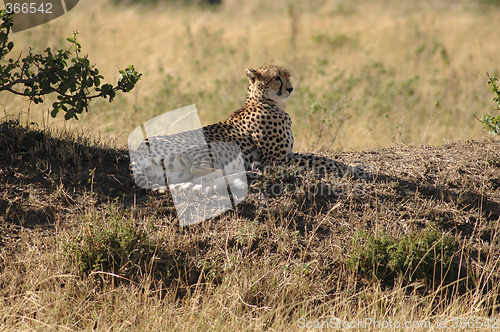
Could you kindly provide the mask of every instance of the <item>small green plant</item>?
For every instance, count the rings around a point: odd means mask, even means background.
[[[65,251],[70,261],[78,267],[80,273],[87,274],[93,271],[105,271],[124,276],[131,277],[139,269],[144,269],[146,265],[154,255],[154,247],[149,242],[147,234],[144,230],[140,230],[134,223],[133,219],[127,218],[119,212],[116,208],[112,207],[108,213],[108,217],[103,219],[97,217],[84,228],[83,233],[65,244]]]
[[[108,98],[110,102],[114,99],[117,91],[128,92],[132,90],[142,75],[136,72],[132,64],[124,70],[120,70],[120,77],[116,86],[107,83],[100,85],[103,77],[95,66],[91,64],[87,56],[80,56],[81,46],[76,37],[77,31],[72,37],[65,39],[71,44],[69,49],[53,51],[49,48],[45,49],[44,54],[32,53],[31,48],[26,58],[6,59],[7,55],[12,51],[14,44],[8,37],[13,25],[12,17],[4,10],[0,10],[0,91],[8,91],[14,94],[27,97],[36,104],[43,103],[44,97],[50,94],[57,94],[57,100],[52,105],[51,116],[55,117],[60,111],[64,111],[66,120],[73,118],[78,119],[78,115],[84,111],[88,112],[90,101],[95,98]]]
[[[374,236],[367,236],[357,233],[354,240],[355,248],[348,263],[352,270],[365,276],[369,279],[374,279],[386,284],[392,284],[396,278],[400,278],[407,283],[419,280],[425,281],[429,284],[439,284],[457,275],[457,268],[453,259],[459,247],[451,236],[440,234],[434,231],[426,231],[418,235],[408,235],[400,239],[386,235]]]
[[[491,85],[491,90],[496,96],[492,99],[495,103],[494,112],[499,114],[490,114],[482,115],[480,119],[484,126],[484,129],[489,131],[489,133],[496,135],[500,135],[500,88],[497,82],[499,80],[495,77],[488,74],[487,73],[488,79],[487,85]]]

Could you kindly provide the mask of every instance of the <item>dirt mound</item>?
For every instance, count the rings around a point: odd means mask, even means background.
[[[445,144],[438,147],[422,146],[418,147],[406,146],[358,152],[323,152],[324,155],[349,164],[363,164],[368,176],[362,179],[328,177],[320,178],[290,172],[270,174],[256,182],[247,198],[235,209],[203,223],[179,229],[171,199],[168,195],[160,195],[136,188],[131,177],[127,152],[111,148],[80,135],[76,136],[23,126],[13,122],[3,122],[0,127],[0,248],[18,241],[17,232],[27,228],[40,230],[53,237],[54,229],[81,225],[89,211],[107,211],[112,204],[139,223],[154,215],[156,226],[171,229],[172,245],[188,241],[196,247],[183,254],[186,261],[192,262],[190,279],[196,281],[202,271],[195,267],[200,258],[220,255],[212,251],[219,246],[220,236],[226,237],[227,245],[258,256],[270,251],[279,251],[276,230],[286,230],[298,245],[312,250],[302,260],[324,263],[317,273],[326,275],[333,269],[329,257],[343,257],[356,246],[352,235],[360,232],[389,235],[398,238],[427,229],[433,229],[453,236],[459,241],[464,241],[479,254],[493,245],[500,218],[500,139]],[[253,227],[250,235],[240,230]]]
[[[257,219],[260,214],[297,212],[307,218],[317,218],[319,213],[324,213],[339,226],[354,227],[362,223],[369,230],[374,220],[383,221],[388,229],[394,228],[400,232],[412,231],[432,223],[436,227],[456,230],[470,235],[478,221],[485,222],[498,221],[500,211],[500,140],[486,139],[480,142],[474,141],[447,144],[438,147],[422,146],[404,146],[359,152],[324,152],[323,155],[351,164],[362,163],[375,179],[369,181],[334,178],[322,179],[304,179],[292,174],[263,179],[264,185],[257,188],[235,212],[246,219]],[[51,227],[55,222],[70,219],[75,210],[83,210],[90,193],[94,198],[93,205],[107,204],[117,198],[126,207],[135,206],[147,213],[166,214],[173,219],[173,212],[166,199],[149,192],[136,188],[130,175],[128,153],[94,142],[81,135],[76,137],[63,133],[53,133],[33,127],[27,128],[13,122],[5,122],[0,125],[0,217],[4,220],[3,235],[8,224],[26,227]],[[284,182],[294,185],[286,187],[275,185]],[[229,213],[220,218],[233,218],[233,214]],[[319,189],[318,185],[328,185]]]
[[[178,223],[171,197],[139,189],[135,186],[130,173],[128,154],[80,135],[53,132],[5,121],[0,126],[0,302],[10,326],[20,326],[17,317],[36,317],[36,321],[52,322],[55,313],[45,308],[74,308],[66,316],[80,315],[73,328],[95,327],[93,312],[115,301],[107,298],[109,294],[124,294],[122,298],[144,304],[144,322],[151,322],[149,303],[155,299],[157,308],[181,306],[191,313],[201,300],[218,318],[220,306],[228,309],[232,317],[254,317],[267,326],[293,326],[297,320],[331,315],[394,318],[393,309],[405,304],[398,317],[408,319],[406,312],[417,310],[420,319],[454,311],[487,316],[498,315],[500,275],[497,268],[500,251],[500,140],[494,139],[418,147],[406,146],[357,152],[322,152],[325,156],[350,164],[363,164],[365,172],[357,179],[328,176],[320,178],[290,169],[267,173],[252,184],[250,194],[235,209],[201,223],[181,228]],[[381,302],[387,303],[387,311],[379,312]],[[291,321],[284,325],[278,317],[286,317]],[[124,301],[115,307],[127,307]]]

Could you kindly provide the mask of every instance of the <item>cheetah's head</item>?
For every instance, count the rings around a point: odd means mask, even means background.
[[[290,82],[290,74],[285,68],[272,65],[266,65],[256,69],[247,69],[246,74],[249,79],[249,84],[248,89],[249,97],[254,97],[274,100],[275,101],[281,104],[285,98],[289,97],[293,89],[293,88]]]

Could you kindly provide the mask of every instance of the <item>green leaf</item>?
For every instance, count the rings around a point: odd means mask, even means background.
[[[80,60],[83,65],[87,68],[90,66],[90,63],[88,59],[86,58],[81,58]]]

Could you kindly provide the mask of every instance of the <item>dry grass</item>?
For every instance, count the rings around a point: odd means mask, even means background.
[[[0,327],[7,330],[52,329],[77,330],[296,330],[307,321],[339,319],[346,321],[369,318],[380,321],[415,321],[436,323],[445,319],[493,319],[499,312],[498,270],[500,218],[500,140],[486,140],[447,144],[440,147],[406,147],[327,154],[346,163],[361,162],[377,177],[375,181],[330,178],[318,179],[296,175],[264,178],[255,188],[265,188],[266,183],[292,184],[286,193],[276,196],[255,189],[237,209],[200,224],[179,229],[169,196],[159,196],[136,188],[129,173],[127,153],[91,141],[85,137],[25,128],[14,123],[2,123],[0,131]],[[427,277],[396,268],[384,276],[371,274],[370,269],[390,266],[381,258],[364,262],[358,258],[374,253],[369,241],[388,239],[418,243],[428,238],[429,232],[449,242],[453,250],[451,260],[441,259],[440,250],[429,248],[434,263]],[[332,192],[313,193],[319,187],[335,188]],[[432,242],[433,248],[441,248],[439,242]],[[101,260],[89,255],[101,253]],[[377,246],[381,254],[388,248]]]
[[[488,112],[491,107],[485,72],[498,73],[498,43],[493,42],[496,8],[481,1],[442,1],[438,3],[424,0],[408,2],[394,1],[367,2],[359,1],[246,1],[227,0],[223,7],[211,10],[205,8],[178,6],[162,6],[152,9],[130,6],[116,7],[101,1],[86,1],[66,15],[50,23],[12,36],[16,46],[13,54],[25,52],[30,45],[39,51],[47,46],[64,47],[66,38],[76,29],[85,50],[109,80],[116,80],[117,70],[133,63],[144,75],[139,87],[130,95],[118,98],[113,104],[96,102],[92,111],[79,122],[65,123],[60,119],[48,121],[58,127],[73,127],[115,138],[120,146],[125,146],[128,133],[141,123],[152,117],[185,105],[196,103],[203,125],[225,118],[243,102],[246,88],[245,68],[271,63],[283,65],[293,73],[296,90],[288,105],[288,110],[292,115],[298,150],[324,148],[331,149],[353,149],[391,146],[396,143],[415,144],[440,144],[444,141],[481,137],[484,133],[474,116]],[[7,115],[15,117],[21,112],[23,119],[41,121],[51,102],[40,108],[22,102],[18,97],[2,93],[0,99]]]
[[[81,121],[68,123],[43,117],[50,102],[40,110],[2,92],[0,100],[7,117],[50,124],[26,127],[14,122],[0,123],[0,330],[242,330],[299,330],[301,321],[359,320],[430,322],[432,331],[446,318],[451,331],[455,319],[493,319],[499,316],[500,140],[482,138],[483,133],[474,116],[492,108],[484,72],[496,73],[498,44],[489,42],[497,8],[478,1],[402,2],[322,1],[229,1],[217,11],[176,5],[147,9],[118,7],[98,1],[82,1],[72,12],[44,26],[13,35],[16,51],[64,46],[64,38],[77,28],[83,47],[107,78],[115,77],[118,68],[133,63],[144,75],[136,91],[111,103],[97,102]],[[298,150],[326,148],[325,155],[349,164],[363,163],[375,177],[373,181],[333,178],[317,179],[298,174],[269,175],[256,184],[250,195],[234,210],[200,224],[179,228],[171,198],[138,189],[130,176],[128,153],[123,149],[129,132],[145,120],[181,106],[196,103],[204,124],[226,117],[243,102],[246,84],[244,68],[268,63],[283,64],[293,72],[296,90],[287,107],[293,118]],[[280,195],[272,195],[269,184],[288,189]],[[358,152],[340,152],[361,147],[386,147]],[[458,141],[434,147],[417,143],[436,144],[446,140]]]

